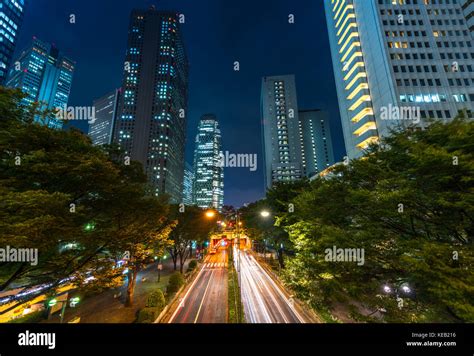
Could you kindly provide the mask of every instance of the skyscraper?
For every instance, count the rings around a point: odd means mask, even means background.
[[[299,117],[300,139],[302,148],[302,163],[305,176],[310,177],[322,171],[335,163],[334,160],[333,148],[328,113],[325,111],[315,109],[313,110],[299,110]]]
[[[302,150],[300,138],[297,99],[295,84],[295,79],[293,75],[286,75],[282,76],[270,76],[262,78],[261,97],[261,113],[264,153],[264,162],[265,170],[264,172],[266,187],[270,189],[274,182],[298,180],[304,176],[301,155]]]
[[[194,204],[203,208],[213,208],[221,211],[223,205],[224,193],[224,168],[222,162],[221,134],[216,116],[213,114],[206,114],[201,117],[198,127],[198,131],[195,142],[194,161],[194,173],[193,196]]]
[[[71,88],[75,66],[75,62],[67,57],[53,45],[42,41],[33,37],[32,44],[20,54],[19,58],[15,62],[19,62],[19,68],[15,65],[10,69],[6,85],[10,87],[19,88],[28,95],[24,100],[27,104],[38,102],[44,103],[43,109],[50,109],[63,108],[67,105]],[[62,122],[55,117],[46,119],[45,125],[58,129],[62,128]]]
[[[123,91],[120,103],[120,113],[114,131],[114,139],[125,150],[125,155],[142,163],[155,195],[167,193],[173,203],[181,203],[183,189],[184,159],[188,86],[188,63],[179,25],[179,14],[168,11],[158,11],[153,7],[147,10],[133,10],[130,19],[127,50],[124,68]]]
[[[3,85],[6,79],[8,71],[15,48],[16,42],[23,18],[25,9],[26,0],[0,0],[0,85]]]
[[[184,179],[183,186],[183,204],[188,205],[193,205],[193,189],[194,175],[193,166],[186,162],[185,165]]]
[[[112,138],[114,127],[118,113],[118,105],[120,97],[121,89],[117,89],[93,101],[93,106],[95,109],[95,121],[89,124],[89,135],[94,145],[100,145],[109,144],[112,142]]]
[[[474,1],[472,0],[461,0],[461,4],[467,23],[467,25],[470,31],[472,36],[474,36]]]
[[[388,134],[391,128],[412,123],[424,126],[427,118],[449,120],[456,116],[459,110],[466,110],[468,115],[472,115],[474,95],[474,74],[472,40],[459,1],[403,0],[325,0],[325,9],[332,55],[333,65],[346,150],[349,158],[360,157],[364,148]]]

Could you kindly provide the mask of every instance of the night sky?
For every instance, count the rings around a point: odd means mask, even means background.
[[[254,201],[264,196],[260,103],[261,77],[272,75],[295,74],[299,109],[328,109],[331,116],[331,126],[336,162],[345,155],[323,6],[323,0],[241,0],[237,1],[209,0],[36,0],[29,2],[17,46],[17,53],[28,45],[32,36],[52,43],[77,63],[69,105],[74,106],[91,106],[93,100],[121,85],[130,11],[134,8],[147,8],[153,4],[159,9],[174,10],[185,15],[185,23],[182,27],[190,66],[187,140],[186,157],[188,162],[192,162],[195,135],[199,118],[203,113],[215,113],[220,121],[224,151],[232,153],[258,153],[258,170],[252,173],[248,168],[225,168],[225,204],[237,206]],[[233,71],[233,61],[240,61],[240,72]],[[295,14],[295,24],[288,24],[288,14]],[[73,124],[87,132],[87,124],[78,122]],[[77,23],[71,24],[69,20],[71,14],[75,15]]]

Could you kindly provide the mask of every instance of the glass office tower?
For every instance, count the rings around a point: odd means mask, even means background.
[[[216,116],[212,114],[206,114],[201,117],[198,127],[198,131],[195,142],[194,161],[194,169],[193,200],[195,205],[204,208],[214,208],[221,212],[224,198],[224,167],[222,160],[221,134]]]
[[[12,63],[12,57],[14,53],[15,47],[25,10],[25,0],[0,0],[0,85],[4,85],[9,69]]]
[[[113,132],[118,113],[118,105],[121,93],[121,89],[117,89],[93,101],[93,106],[95,110],[95,121],[89,124],[89,130],[88,134],[94,145],[98,145],[111,144]]]
[[[184,179],[183,188],[183,204],[188,205],[193,205],[193,191],[194,173],[192,165],[186,162],[185,165]]]
[[[40,40],[34,37],[30,46],[22,52],[15,62],[19,62],[19,67],[13,65],[9,72],[6,86],[14,88],[19,88],[28,96],[23,100],[28,104],[35,102],[39,102],[43,104],[42,109],[50,109],[63,108],[67,106],[72,84],[72,81],[75,68],[75,62],[68,58],[57,48],[51,44]],[[54,116],[44,119],[37,117],[34,119],[52,128],[61,129],[63,123]]]
[[[133,10],[130,19],[127,50],[124,67],[123,90],[120,102],[120,112],[114,132],[114,139],[131,159],[142,163],[155,195],[164,194],[169,195],[172,203],[181,203],[182,199],[185,156],[186,121],[188,89],[188,62],[179,25],[179,17],[176,12],[159,11],[152,7],[147,10]]]
[[[328,112],[316,109],[311,110],[299,110],[299,119],[300,139],[302,150],[302,163],[305,177],[311,177],[327,168],[335,163],[334,158],[333,147],[329,122],[329,117]]]
[[[270,189],[275,182],[281,182],[297,180],[302,178],[304,174],[301,157],[302,148],[300,140],[298,112],[297,98],[294,75],[286,75],[282,76],[270,76],[262,78],[261,95],[261,114],[264,152],[264,172],[266,188]]]
[[[391,128],[411,124],[425,126],[427,119],[450,120],[461,111],[472,117],[474,94],[474,52],[468,26],[459,0],[325,0],[325,9],[332,55],[333,65],[347,155],[351,158],[360,157],[364,148],[388,134]]]

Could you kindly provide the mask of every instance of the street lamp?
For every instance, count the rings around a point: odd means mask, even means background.
[[[206,210],[205,216],[208,218],[213,218],[215,216],[215,212],[212,210],[208,210],[207,212]]]
[[[265,210],[263,211],[262,212],[261,210],[260,215],[265,218],[270,216],[270,212],[269,212]]]
[[[392,293],[394,294],[397,301],[400,309],[403,307],[403,300],[400,296],[400,294],[402,294],[407,297],[412,297],[412,290],[408,283],[404,282],[405,283],[400,283],[396,285],[395,284],[395,288],[393,288],[387,284],[383,286],[383,291],[388,295],[392,295]]]

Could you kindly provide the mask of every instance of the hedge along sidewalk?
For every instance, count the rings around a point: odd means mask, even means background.
[[[180,307],[181,300],[179,298],[188,285],[191,280],[193,281],[182,300],[184,300],[189,292],[192,288],[196,282],[198,278],[197,278],[202,272],[205,266],[205,263],[201,263],[201,268],[197,268],[193,269],[189,275],[185,277],[185,284],[179,288],[179,289],[161,312],[153,323],[160,323],[167,319],[168,323],[172,315],[167,317],[169,312],[175,310]]]

